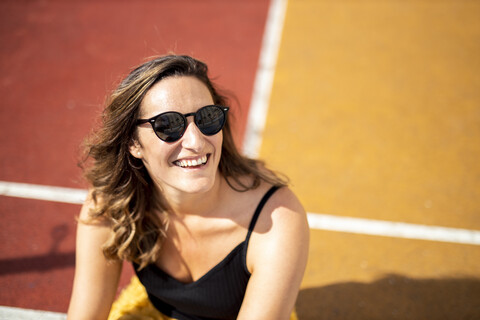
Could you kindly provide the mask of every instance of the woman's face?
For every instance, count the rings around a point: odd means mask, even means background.
[[[193,122],[193,117],[187,117],[188,123],[187,128],[182,138],[177,141],[168,143],[161,140],[157,137],[149,123],[145,123],[138,126],[138,140],[131,144],[130,151],[134,157],[141,159],[154,182],[166,196],[181,193],[202,193],[211,190],[219,178],[218,167],[221,155],[221,150],[223,138],[222,131],[212,136],[204,136]],[[201,107],[213,104],[213,99],[207,87],[197,78],[189,76],[170,76],[158,82],[147,92],[140,106],[140,118],[146,119],[168,111],[176,111],[183,114],[195,112]],[[206,164],[194,165],[206,159]]]

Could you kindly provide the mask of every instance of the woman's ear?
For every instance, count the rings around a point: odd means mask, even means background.
[[[142,150],[140,143],[135,139],[132,139],[132,140],[129,146],[129,151],[133,157],[140,159],[143,159]]]

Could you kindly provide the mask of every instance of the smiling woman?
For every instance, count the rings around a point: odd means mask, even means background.
[[[82,209],[78,226],[75,280],[68,315],[69,319],[107,319],[115,295],[123,259],[132,262],[136,273],[154,307],[164,315],[177,319],[288,319],[293,308],[305,267],[308,249],[308,227],[305,213],[297,198],[288,188],[285,181],[266,168],[262,162],[244,157],[236,150],[231,133],[226,99],[218,93],[208,77],[206,64],[187,56],[170,55],[148,61],[131,72],[113,93],[103,113],[103,127],[86,141],[85,176],[91,185],[89,196]]]
[[[219,186],[220,178],[216,171],[220,161],[223,138],[222,129],[226,115],[221,106],[211,106],[214,102],[209,90],[203,83],[195,77],[189,76],[171,76],[157,83],[147,92],[140,106],[140,117],[147,117],[155,116],[150,121],[151,125],[141,125],[143,119],[139,123],[137,136],[130,148],[130,152],[134,157],[141,159],[154,184],[160,188],[164,197],[169,199],[182,193],[187,194],[208,192],[215,185]],[[204,134],[201,130],[211,128],[203,124],[204,118],[209,118],[205,110],[211,109],[219,120],[217,128],[211,132],[207,131],[208,135]],[[190,116],[188,121],[184,114],[194,116],[195,124],[189,125],[194,122]],[[197,165],[203,159],[208,160],[202,165]]]

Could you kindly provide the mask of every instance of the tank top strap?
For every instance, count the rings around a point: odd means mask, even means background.
[[[268,200],[273,194],[275,191],[279,189],[279,186],[272,186],[265,194],[260,201],[255,211],[249,226],[248,231],[245,242],[246,242],[247,246],[251,235],[253,231],[259,216],[264,206]]]

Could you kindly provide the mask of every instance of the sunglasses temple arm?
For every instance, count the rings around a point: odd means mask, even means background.
[[[137,119],[136,121],[136,125],[145,124],[143,123],[151,122],[151,119]]]

